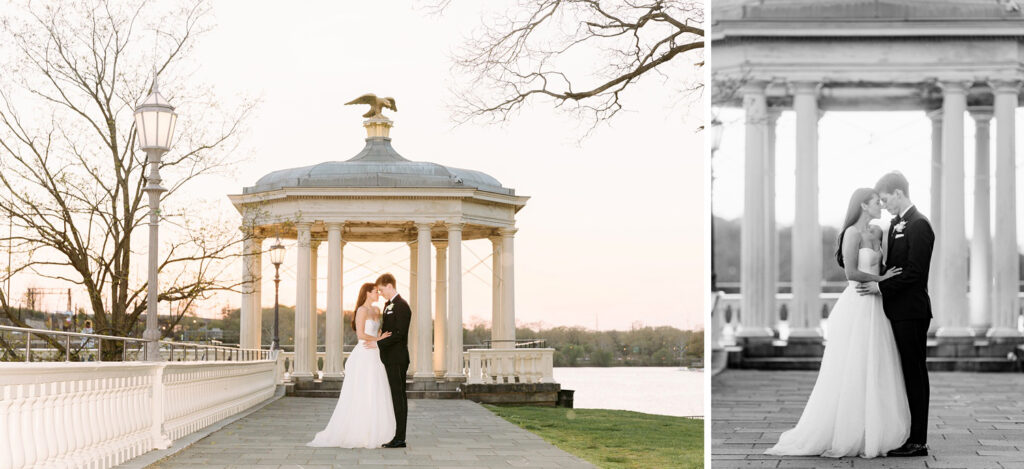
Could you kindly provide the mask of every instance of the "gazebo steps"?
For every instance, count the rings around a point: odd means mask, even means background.
[[[929,371],[959,371],[982,372],[1018,372],[1022,370],[1020,360],[1010,360],[1004,357],[930,357],[926,360]],[[731,368],[769,370],[819,370],[821,363],[821,357],[765,357],[761,358],[745,358],[738,365]]]

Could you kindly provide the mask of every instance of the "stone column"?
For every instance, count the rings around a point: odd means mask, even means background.
[[[966,110],[966,84],[962,82],[942,82],[944,95],[943,108],[942,188],[940,205],[943,213],[936,237],[943,240],[939,247],[940,277],[938,281],[938,297],[935,302],[942,305],[942,314],[939,318],[940,326],[936,333],[937,337],[969,337],[971,332],[968,328],[967,275],[967,263],[968,249],[965,231],[964,140],[964,114]]]
[[[463,224],[448,224],[448,243],[450,250],[448,258],[447,281],[448,293],[447,344],[445,380],[456,381],[466,380],[463,371],[462,277],[462,271],[461,248]]]
[[[516,332],[515,325],[514,280],[514,236],[517,231],[517,228],[504,228],[499,231],[502,239],[502,282],[501,331],[502,335],[497,348],[515,348],[515,336]]]
[[[492,244],[492,326],[491,340],[493,349],[495,343],[502,336],[501,331],[501,306],[502,302],[501,295],[501,246],[502,242],[500,236],[492,236],[488,238]]]
[[[796,113],[796,205],[792,239],[792,276],[793,306],[789,313],[790,339],[820,341],[822,336],[820,328],[822,259],[821,232],[818,214],[819,187],[818,182],[818,124],[820,113],[817,100],[817,82],[799,82],[794,84],[794,109]]]
[[[409,243],[410,253],[410,277],[408,302],[413,311],[414,318],[417,313],[417,298],[416,291],[418,284],[417,268],[418,264],[418,244],[414,241]],[[416,370],[416,356],[417,348],[415,345],[417,342],[417,321],[414,319],[410,321],[409,334],[407,340],[410,357],[410,367],[407,373],[410,378]]]
[[[243,260],[242,264],[243,270],[242,300],[240,311],[239,343],[241,348],[254,348],[254,339],[253,335],[255,303],[255,286],[258,281],[259,275],[256,265],[256,259],[259,255],[260,246],[255,237],[246,237],[243,241]]]
[[[417,255],[417,281],[416,306],[414,310],[412,319],[417,325],[417,334],[415,344],[417,359],[414,374],[414,380],[433,380],[434,376],[432,369],[431,350],[431,295],[430,290],[431,284],[430,261],[431,231],[431,224],[425,223],[417,223],[417,243],[419,247]]]
[[[992,248],[990,208],[990,123],[992,116],[992,109],[988,107],[970,109],[970,114],[974,120],[976,128],[975,141],[974,224],[970,247],[970,327],[974,335],[981,335],[987,332],[991,324]]]
[[[932,125],[931,140],[932,163],[931,168],[931,191],[930,195],[931,209],[927,215],[933,227],[933,230],[937,230],[941,221],[942,156],[942,110],[938,109],[927,113]],[[930,263],[928,288],[931,298],[937,298],[938,294],[937,290],[940,267],[939,256],[934,254],[939,252],[940,240],[937,236],[933,246],[933,255]],[[941,305],[932,302],[933,315],[938,318],[941,314]],[[932,321],[931,327],[932,333],[937,327],[937,321]]]
[[[296,223],[297,237],[297,253],[295,315],[294,340],[295,362],[291,376],[296,379],[312,379],[313,375],[309,350],[310,287],[311,289],[310,276],[311,271],[310,228],[310,223]]]
[[[1018,261],[1016,201],[1016,188],[1015,114],[1021,82],[997,82],[992,84],[995,94],[994,109],[996,120],[996,152],[995,211],[998,215],[995,220],[994,249],[993,265],[994,269],[994,284],[992,318],[992,327],[986,335],[995,338],[1020,338],[1021,335],[1017,327],[1019,304],[1018,298],[1020,274]]]
[[[310,339],[308,344],[310,356],[310,369],[314,377],[318,376],[319,369],[317,356],[318,346],[318,317],[317,310],[318,300],[317,296],[318,290],[318,247],[322,241],[311,241],[310,270],[310,307],[309,312],[310,318],[309,327],[310,331],[309,334]]]
[[[767,141],[768,122],[765,90],[766,82],[759,80],[751,80],[742,89],[745,114],[744,209],[741,231],[741,306],[742,321],[736,333],[739,342],[772,340],[774,334],[770,326],[770,312],[764,303],[768,250],[767,241],[764,237],[767,221],[766,213],[763,209],[765,164],[768,160]]]
[[[433,325],[434,329],[433,342],[433,369],[436,377],[444,377],[446,368],[447,334],[446,326],[447,304],[447,242],[443,241],[434,242],[436,253],[435,309]]]
[[[768,120],[767,134],[768,142],[767,153],[768,157],[765,169],[765,184],[764,207],[766,219],[766,229],[765,238],[768,244],[765,274],[765,295],[764,303],[769,311],[769,320],[771,325],[779,320],[777,299],[778,287],[778,235],[776,221],[776,192],[775,188],[776,170],[776,125],[781,113],[780,109],[769,109],[767,114]]]
[[[343,223],[328,223],[328,267],[325,346],[324,380],[336,380],[344,377],[343,356],[344,332],[342,300],[343,300],[343,250],[345,243],[342,237]]]
[[[252,286],[252,294],[253,298],[252,302],[251,325],[251,342],[252,348],[259,349],[261,345],[262,321],[262,264],[263,238],[256,238],[254,241],[254,248],[252,260],[253,267],[252,267],[255,277]]]

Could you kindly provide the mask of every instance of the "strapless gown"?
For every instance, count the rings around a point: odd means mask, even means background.
[[[377,348],[368,349],[363,346],[364,341],[360,340],[345,363],[345,376],[337,403],[329,422],[324,430],[316,434],[314,438],[307,446],[320,447],[365,448],[378,448],[393,438],[396,430],[396,424],[388,380]],[[364,329],[367,335],[375,336],[381,324],[375,320],[366,320]]]
[[[910,415],[901,366],[890,323],[883,310],[881,297],[877,295],[862,296],[855,291],[857,283],[851,281],[835,304],[828,319],[830,332],[815,385],[796,427],[783,433],[776,445],[764,453],[772,455],[817,455],[829,457],[858,456],[869,458],[881,455],[902,445],[909,436]],[[858,270],[874,274],[879,274],[881,252],[862,247],[858,253]]]

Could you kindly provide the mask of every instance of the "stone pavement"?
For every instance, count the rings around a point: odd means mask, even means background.
[[[715,469],[745,467],[962,468],[1024,468],[1024,374],[1003,373],[930,372],[931,394],[928,432],[930,456],[918,458],[880,458],[870,459],[766,456],[761,453],[776,442],[781,432],[795,426],[817,376],[816,371],[778,371],[726,370],[712,380],[712,465]]]
[[[549,444],[539,437],[504,420],[474,402],[461,400],[410,400],[407,436],[408,449],[351,449],[306,447],[305,443],[326,426],[337,399],[285,397],[223,428],[176,454],[150,466],[154,468],[231,468],[344,468],[348,467],[477,468],[541,467],[548,468],[590,468],[594,466]]]

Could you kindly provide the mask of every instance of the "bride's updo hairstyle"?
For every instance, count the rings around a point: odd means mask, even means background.
[[[369,292],[376,288],[376,285],[373,283],[364,283],[360,288],[358,295],[355,309],[353,310],[351,324],[353,331],[356,331],[356,313],[359,307],[362,306],[366,299]]]
[[[875,190],[871,188],[857,188],[851,197],[844,223],[839,232],[837,241],[838,245],[835,257],[840,268],[845,268],[842,251],[843,242],[845,231],[856,223],[860,217],[862,210],[861,205],[869,203],[876,194]]]

